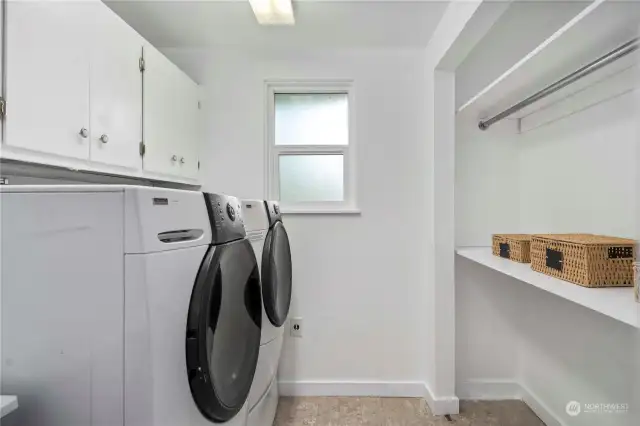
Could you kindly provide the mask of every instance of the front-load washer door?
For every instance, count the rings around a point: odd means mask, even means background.
[[[259,273],[255,256],[249,240],[244,239],[210,248],[201,265],[192,294],[187,321],[186,342],[186,358],[188,379],[193,398],[200,412],[210,421],[220,423],[228,421],[240,411],[248,396],[256,369],[261,338],[261,297]]]
[[[267,316],[273,325],[278,327],[282,326],[286,319],[288,314],[291,300],[292,284],[292,271],[291,254],[288,235],[282,222],[278,221],[271,228],[266,237],[262,255],[262,293],[264,301],[264,306]]]

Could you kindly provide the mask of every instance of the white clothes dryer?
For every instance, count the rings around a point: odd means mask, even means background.
[[[261,200],[244,200],[242,203],[248,237],[251,241],[260,265],[263,307],[262,312],[262,333],[259,360],[254,380],[248,400],[249,408],[248,425],[255,426],[271,425],[275,416],[278,399],[277,373],[283,341],[284,324],[287,318],[291,297],[291,257],[288,237],[282,225],[281,216],[277,203],[268,203]],[[268,208],[272,208],[272,216],[268,212]]]

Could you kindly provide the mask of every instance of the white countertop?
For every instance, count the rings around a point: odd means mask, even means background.
[[[18,408],[18,400],[16,396],[0,395],[0,418],[3,417]]]
[[[455,250],[457,254],[471,260],[521,281],[595,311],[629,325],[640,328],[640,304],[635,302],[633,288],[629,287],[587,288],[546,275],[532,270],[529,264],[519,263],[493,255],[491,247],[461,247]]]

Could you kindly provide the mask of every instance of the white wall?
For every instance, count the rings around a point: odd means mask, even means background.
[[[640,146],[640,130],[636,128],[636,166],[635,168],[636,180],[636,235],[638,242],[636,245],[636,253],[640,253],[640,213],[640,185],[640,149],[637,148]],[[636,363],[629,375],[633,378],[634,388],[631,396],[632,414],[640,419],[640,363]],[[635,95],[636,100],[635,109],[636,122],[640,124],[640,90],[636,90]],[[636,360],[640,353],[640,329],[637,329],[634,337]],[[636,81],[640,82],[640,66],[635,71],[636,77]],[[637,306],[637,313],[638,323],[640,323],[640,302]],[[636,285],[640,287],[640,277],[636,276]]]
[[[635,384],[633,370],[637,367],[639,354],[635,351],[634,340],[637,330],[550,294],[526,286],[517,317],[523,322],[523,331],[520,335],[518,382],[547,405],[549,410],[568,426],[637,426],[637,418],[630,412],[622,414],[585,414],[575,418],[568,416],[564,410],[569,400],[583,403],[627,403],[633,408],[632,397]]]
[[[516,384],[519,367],[519,349],[522,326],[519,316],[523,304],[514,302],[522,299],[525,284],[519,283],[504,275],[462,257],[456,257],[456,393],[460,399],[511,399],[515,396],[514,384]]]
[[[521,231],[526,232],[588,232],[632,238],[640,237],[636,231],[636,173],[637,125],[634,92],[629,92],[523,134],[514,140],[519,145]],[[520,380],[532,391],[548,402],[550,408],[570,425],[616,426],[637,424],[629,415],[586,415],[574,420],[563,411],[568,401],[595,402],[607,401],[629,403],[634,385],[632,372],[638,358],[632,341],[637,330],[547,294],[529,289],[531,294],[526,299],[526,331],[522,337]]]
[[[461,257],[456,257],[455,275],[456,295],[456,392],[461,399],[505,399],[515,397],[518,370],[520,334],[523,330],[517,313],[523,306],[517,301],[522,300],[523,285],[510,278]],[[479,131],[477,111],[467,109],[456,116],[456,157],[455,180],[456,195],[455,214],[456,223],[455,236],[456,246],[489,246],[492,233],[517,233],[520,225],[518,147],[515,142],[517,126],[513,120],[506,120],[496,124],[488,131]]]
[[[294,292],[290,316],[304,318],[304,338],[286,340],[280,370],[280,381],[297,383],[296,391],[315,392],[327,381],[341,384],[329,388],[348,393],[347,383],[374,382],[363,387],[374,392],[422,395],[424,371],[429,362],[424,337],[428,247],[427,236],[429,153],[425,144],[425,67],[424,50],[414,50],[278,51],[254,51],[218,50],[210,51],[168,50],[167,54],[203,84],[207,140],[201,155],[203,189],[252,198],[265,197],[264,187],[264,83],[265,79],[353,79],[356,93],[358,202],[362,215],[289,215],[284,218],[291,239],[294,273]]]
[[[490,245],[491,232],[590,232],[639,238],[637,196],[638,144],[636,94],[626,93],[569,115],[559,108],[557,120],[522,134],[517,134],[514,122],[502,122],[483,132],[473,128],[477,118],[471,110],[459,115],[456,164],[457,218],[456,236],[458,245]],[[462,258],[456,258],[457,392],[462,397],[496,397],[519,396],[523,391],[536,399],[563,424],[585,426],[629,426],[638,424],[633,413],[610,415],[586,414],[573,418],[565,414],[565,405],[573,400],[585,403],[631,403],[634,393],[640,386],[634,374],[638,368],[638,330],[512,279]],[[553,115],[554,106],[542,112]]]
[[[481,132],[478,128],[478,118],[475,112],[467,109],[456,116],[456,160],[455,177],[456,199],[455,213],[456,225],[455,234],[456,246],[483,246],[490,245],[492,233],[515,233],[520,227],[519,185],[520,175],[518,170],[519,146],[514,140],[517,126],[513,120],[506,120],[496,124],[488,131]]]
[[[601,103],[581,112],[525,133],[515,140],[520,153],[520,203],[522,230],[528,232],[587,232],[631,238],[636,238],[635,181],[637,140],[636,136],[635,97],[633,91]]]

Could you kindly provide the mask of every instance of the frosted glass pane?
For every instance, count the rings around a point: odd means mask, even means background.
[[[343,155],[281,155],[279,159],[280,185],[280,201],[287,202],[311,202],[334,201],[343,201],[344,196],[343,179]]]
[[[343,93],[329,94],[315,93],[317,94],[275,94],[275,145],[348,145],[348,95]]]

